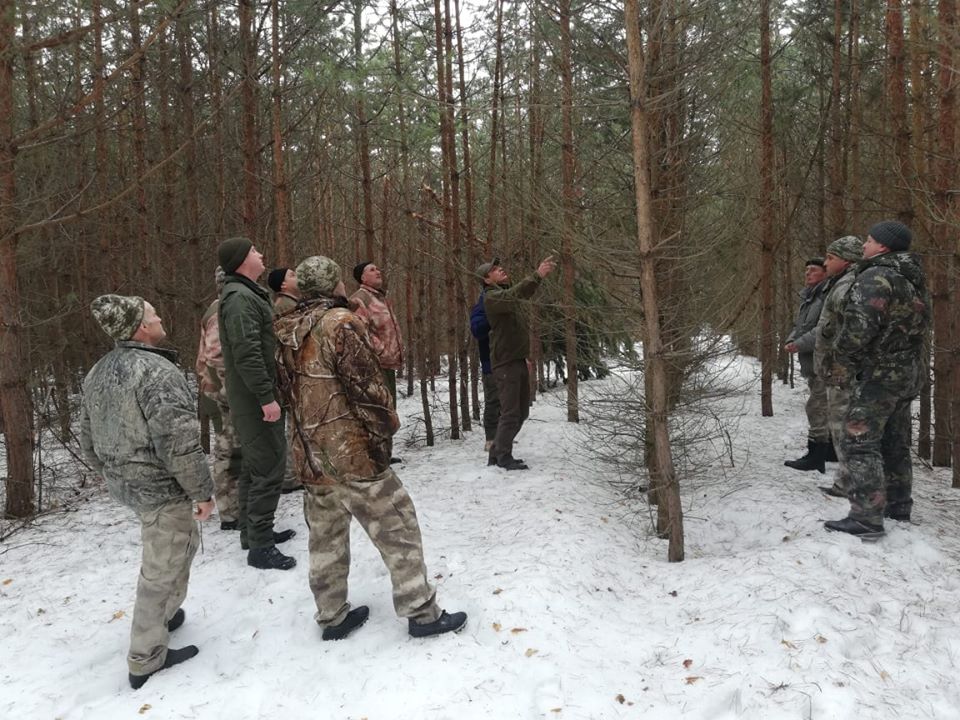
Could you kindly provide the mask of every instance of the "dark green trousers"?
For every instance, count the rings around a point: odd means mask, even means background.
[[[251,549],[272,546],[275,514],[281,492],[286,462],[285,416],[272,423],[265,422],[261,416],[246,414],[242,415],[236,414],[233,419],[241,447],[242,461],[239,479],[239,522],[242,542],[246,541]]]

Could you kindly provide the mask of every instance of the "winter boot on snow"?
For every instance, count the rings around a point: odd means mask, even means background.
[[[467,620],[467,616],[465,612],[457,612],[450,614],[443,610],[439,618],[433,622],[423,623],[418,623],[412,619],[409,619],[408,631],[411,636],[419,638],[433,636],[449,632],[459,632],[465,625]]]
[[[369,616],[369,610],[368,606],[360,606],[349,611],[343,620],[338,625],[325,627],[322,632],[322,639],[325,641],[336,641],[346,638],[351,632],[364,624],[367,620]]]
[[[281,544],[291,539],[296,535],[296,531],[292,529],[288,529],[278,532],[274,531],[273,536],[274,544]],[[241,549],[245,550],[249,550],[249,544],[245,539],[241,538]]]
[[[497,466],[508,471],[515,470],[525,470],[529,469],[522,459],[517,459],[512,456],[513,455],[509,453],[503,456],[502,456],[497,459]]]
[[[825,473],[825,461],[827,450],[829,444],[827,443],[808,440],[808,447],[807,454],[796,460],[789,460],[784,462],[785,466],[798,470],[805,471],[816,470],[822,474]]]
[[[260,569],[273,569],[286,570],[291,569],[296,566],[296,561],[293,557],[287,556],[282,553],[274,546],[269,547],[250,549],[248,553],[247,565]]]
[[[162,667],[155,671],[147,674],[141,675],[129,673],[128,677],[131,687],[136,690],[143,686],[151,676],[162,670],[181,663],[197,655],[199,649],[193,645],[189,645],[182,648],[176,649],[169,649],[164,663]]]
[[[185,611],[179,607],[167,624],[168,632],[172,632],[179,628],[185,622]]]
[[[826,451],[824,459],[827,462],[839,462],[835,447],[832,440],[826,443]]]
[[[883,525],[877,525],[863,521],[860,521],[850,517],[845,518],[837,521],[827,521],[823,524],[827,530],[847,533],[865,539],[875,539],[883,536],[885,533]]]

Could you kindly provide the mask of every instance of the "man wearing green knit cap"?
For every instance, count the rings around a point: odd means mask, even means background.
[[[226,275],[219,303],[219,330],[224,362],[227,398],[235,428],[241,445],[242,462],[239,480],[239,518],[242,548],[248,550],[248,565],[262,569],[292,569],[296,564],[295,559],[280,552],[275,546],[294,537],[295,531],[274,532],[274,518],[280,495],[285,466],[286,444],[282,411],[278,402],[275,357],[276,342],[273,330],[273,313],[267,291],[255,282],[265,269],[262,255],[247,238],[238,237],[226,240],[218,247],[218,260]]]

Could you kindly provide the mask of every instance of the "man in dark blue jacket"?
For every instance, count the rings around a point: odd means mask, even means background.
[[[500,413],[500,403],[496,382],[492,372],[490,353],[489,335],[491,330],[484,306],[484,298],[488,287],[485,281],[480,279],[484,286],[476,303],[472,308],[470,317],[471,331],[477,341],[482,373],[481,374],[484,396],[483,424],[485,435],[485,450],[488,454],[495,440]],[[494,259],[490,266],[499,265],[499,259]]]

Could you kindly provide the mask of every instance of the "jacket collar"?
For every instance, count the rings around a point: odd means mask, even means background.
[[[385,297],[386,293],[384,288],[377,289],[370,286],[362,283],[359,288],[365,290],[375,296],[380,297]]]
[[[257,283],[244,276],[234,273],[229,273],[225,279],[225,284],[234,283],[238,283],[246,286],[255,292],[269,302],[269,295],[267,290]]]
[[[175,349],[160,347],[150,345],[136,341],[130,340],[116,342],[116,347],[124,349],[139,350],[150,352],[159,355],[174,364],[177,364],[179,355]]]

